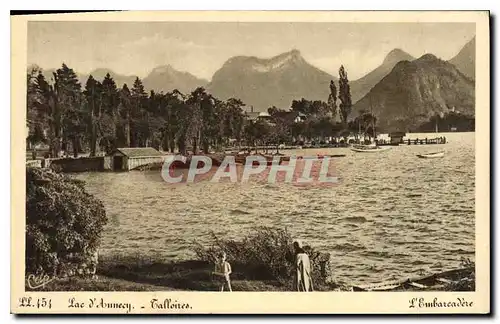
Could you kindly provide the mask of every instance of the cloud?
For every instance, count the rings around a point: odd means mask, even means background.
[[[167,37],[158,33],[153,34],[155,35],[142,37],[136,40],[131,41],[123,43],[121,47],[126,50],[134,50],[157,48],[169,48],[170,50],[185,51],[205,49],[208,46],[196,44],[192,41],[186,40],[176,37]]]
[[[154,68],[158,66],[170,64],[176,69],[189,72],[201,77],[206,77],[204,71],[199,71],[200,65],[198,61],[203,60],[204,53],[212,50],[212,46],[198,44],[192,41],[183,39],[178,37],[168,37],[158,33],[148,36],[144,36],[140,38],[120,44],[117,50],[119,52],[114,54],[115,58],[110,64],[118,71],[123,73],[134,74],[144,77]],[[192,67],[197,67],[197,71]],[[123,70],[126,66],[127,71]]]

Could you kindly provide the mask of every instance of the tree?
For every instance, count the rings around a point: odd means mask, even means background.
[[[164,139],[173,154],[176,144],[182,154],[186,154],[186,144],[189,121],[190,112],[187,106],[185,96],[179,90],[173,90],[175,91],[166,94],[166,123]]]
[[[364,136],[368,136],[369,138],[376,137],[374,133],[375,129],[375,126],[377,122],[377,118],[370,113],[365,111],[361,111],[358,117],[350,122],[348,127],[349,131],[356,134],[356,140],[359,133]]]
[[[217,116],[215,113],[215,99],[209,94],[206,91],[203,87],[197,87],[189,96],[186,101],[187,104],[191,113],[191,119],[190,126],[188,129],[188,138],[192,138],[193,151],[196,155],[199,145],[202,145],[205,153],[207,153],[209,149],[209,143],[218,132],[218,127]]]
[[[296,112],[302,113],[306,115],[310,115],[311,113],[311,103],[310,101],[303,98],[300,99],[302,100],[293,100],[291,105],[291,109]]]
[[[337,90],[335,84],[333,80],[331,80],[330,85],[330,93],[328,99],[328,105],[331,111],[332,117],[335,120],[337,113]]]
[[[206,153],[212,147],[219,147],[234,138],[238,143],[243,139],[246,122],[243,111],[244,103],[233,97],[224,102],[214,97],[203,88],[197,88],[186,96],[176,90],[165,94],[152,91],[148,94],[139,78],[135,79],[131,89],[125,83],[119,91],[111,75],[107,74],[101,82],[90,75],[83,90],[74,71],[63,63],[62,67],[53,73],[54,85],[48,84],[40,69],[35,67],[27,72],[27,125],[29,129],[28,142],[33,143],[45,141],[49,144],[52,156],[58,156],[62,149],[68,151],[72,147],[74,156],[84,149],[88,149],[91,156],[95,156],[101,147],[108,153],[115,147],[128,147],[154,146],[173,152],[177,146],[182,153],[186,153],[188,143],[192,144],[195,153],[201,145]],[[303,99],[308,109],[315,113],[324,110],[322,102],[310,102]],[[257,140],[266,141],[264,133],[256,132]],[[269,131],[267,125],[264,132]]]
[[[351,98],[349,82],[347,75],[347,73],[342,65],[339,70],[339,94],[338,96],[341,102],[339,107],[340,109],[340,115],[342,123],[347,124],[348,117],[351,112],[352,105]]]
[[[101,144],[105,146],[108,153],[113,149],[117,148],[118,131],[120,124],[120,119],[118,109],[120,101],[119,93],[115,82],[108,72],[102,82],[102,104],[103,112],[99,121],[99,135],[101,139]]]
[[[243,108],[244,104],[241,100],[233,98],[229,98],[224,104],[225,109],[226,110],[222,111],[221,120],[224,121],[224,129],[223,136],[227,138],[234,138],[239,145],[242,138],[244,125]]]
[[[119,122],[119,126],[117,132],[117,146],[131,147],[131,135],[132,113],[132,104],[131,93],[126,83],[122,88],[118,94],[119,101],[118,108]]]
[[[97,148],[99,122],[102,114],[103,98],[102,84],[98,81],[94,79],[92,75],[89,75],[83,93],[85,98],[86,108],[88,115],[88,130],[90,134],[89,143],[90,141],[90,156],[95,156]]]
[[[102,230],[107,221],[105,209],[101,201],[85,191],[84,183],[48,169],[32,168],[26,168],[26,234],[25,273],[51,274],[49,275],[60,276],[75,274],[76,270],[88,265],[95,260],[93,256],[99,246]]]
[[[162,93],[157,93],[152,90],[148,99],[147,112],[147,122],[149,138],[151,142],[151,146],[157,148],[161,149],[162,143],[163,142],[162,137],[164,136],[165,118],[165,109],[166,105],[165,100],[165,95]]]
[[[36,115],[32,114],[29,116],[36,118],[36,122],[40,124],[43,128],[47,130],[47,139],[49,146],[50,153],[53,157],[58,156],[60,148],[59,144],[60,144],[60,109],[54,87],[50,85],[45,79],[44,75],[43,75],[40,70],[35,80],[36,95],[34,96],[35,101],[31,103],[36,110]]]
[[[38,86],[38,79],[40,75],[41,81],[46,83],[40,68],[36,66],[30,68],[27,74],[27,125],[29,132],[27,139],[27,142],[30,146],[41,142],[45,142],[45,130],[48,126],[47,114],[45,110],[49,108],[43,105],[44,100]],[[47,83],[45,87],[49,87]]]
[[[266,121],[260,120],[254,121],[249,121],[245,124],[243,132],[243,136],[247,145],[250,146],[254,146],[266,144],[270,134],[271,130],[271,126]]]
[[[54,80],[53,94],[56,102],[56,106],[54,119],[55,129],[55,138],[56,142],[54,144],[56,156],[59,154],[61,148],[68,151],[68,141],[71,141],[74,155],[77,156],[80,143],[79,142],[83,133],[82,128],[84,124],[82,109],[81,87],[76,74],[73,70],[63,63],[61,68],[57,69],[53,74]]]
[[[292,111],[305,114],[307,116],[317,115],[318,116],[326,116],[329,111],[329,105],[322,101],[318,100],[312,101],[303,98],[298,101],[297,100],[293,100],[291,105]]]
[[[148,134],[147,127],[147,123],[145,123],[145,119],[147,119],[147,115],[145,112],[145,108],[147,101],[148,97],[142,82],[137,76],[130,92],[131,104],[130,120],[131,124],[130,147],[136,147],[145,146],[147,140]]]

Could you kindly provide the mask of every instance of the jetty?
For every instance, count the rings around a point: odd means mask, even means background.
[[[231,147],[227,147],[222,149],[223,152],[248,151],[255,151],[260,150],[264,151],[283,150],[301,149],[304,147],[297,145],[266,145],[262,146],[245,146]]]
[[[420,138],[414,139],[408,139],[404,140],[402,144],[411,145],[421,145],[440,144],[446,144],[446,137],[439,137],[437,138],[428,138],[418,139]]]

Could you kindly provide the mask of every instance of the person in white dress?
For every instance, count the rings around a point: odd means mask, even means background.
[[[310,260],[308,255],[305,251],[302,246],[302,241],[296,240],[293,244],[296,256],[295,259],[295,269],[296,267],[295,276],[294,287],[296,291],[301,291],[306,292],[313,291],[313,284],[311,274],[311,265]]]

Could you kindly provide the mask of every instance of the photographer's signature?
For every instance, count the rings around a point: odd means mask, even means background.
[[[27,286],[31,289],[37,289],[42,287],[49,283],[55,279],[55,277],[52,277],[46,274],[29,274],[26,280],[27,284]]]

